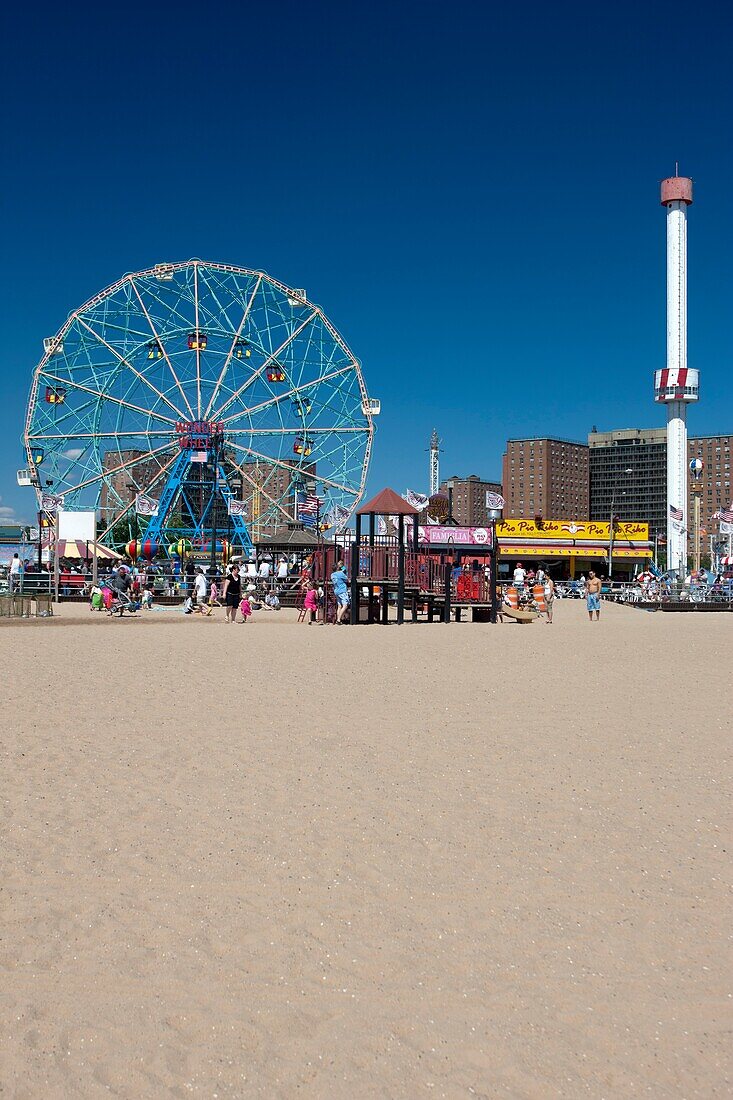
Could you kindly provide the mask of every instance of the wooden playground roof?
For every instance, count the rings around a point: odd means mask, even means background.
[[[385,488],[370,500],[361,506],[357,511],[357,515],[368,515],[372,514],[384,516],[391,515],[419,515],[418,510],[411,505],[390,488]]]
[[[277,527],[271,536],[255,540],[256,547],[264,549],[291,549],[296,550],[302,548],[314,549],[321,541],[315,532],[297,524],[290,524]]]

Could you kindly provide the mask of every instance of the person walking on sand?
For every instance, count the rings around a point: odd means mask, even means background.
[[[600,619],[600,603],[601,581],[591,569],[585,584],[585,591],[587,608],[589,616],[589,620],[593,622],[593,615],[595,611],[596,621]]]
[[[242,597],[241,586],[241,581],[239,571],[239,566],[236,562],[232,567],[224,582],[222,593],[225,606],[225,622],[232,623],[236,622],[237,610]]]
[[[195,602],[203,608],[206,602],[208,587],[207,581],[202,568],[199,565],[196,569],[194,585]]]
[[[553,621],[553,605],[555,597],[555,588],[553,580],[548,574],[544,574],[544,597],[546,606],[547,618],[546,622],[550,625]]]
[[[12,593],[19,590],[22,586],[22,564],[18,553],[15,553],[11,562],[8,579],[9,585],[9,592]]]

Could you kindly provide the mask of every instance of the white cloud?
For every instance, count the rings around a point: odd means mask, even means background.
[[[82,448],[71,448],[62,453],[64,457],[70,460],[75,460],[81,457],[84,452]]]
[[[18,517],[14,507],[1,504],[3,498],[0,495],[0,522],[8,524],[19,524],[25,522]]]

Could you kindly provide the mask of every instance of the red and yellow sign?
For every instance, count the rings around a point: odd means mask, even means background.
[[[543,520],[541,526],[532,519],[506,519],[496,523],[496,535],[499,540],[506,539],[594,540],[607,541],[610,536],[610,522],[595,521]],[[628,522],[619,522],[614,527],[614,539],[621,541],[640,542],[648,542],[648,523]]]

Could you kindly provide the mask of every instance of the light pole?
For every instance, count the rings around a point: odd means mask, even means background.
[[[614,513],[616,497],[616,485],[614,484],[612,496],[610,512],[609,533],[608,570],[608,577],[609,583],[612,579],[612,563],[613,545],[614,523]],[[627,477],[633,473],[633,468],[627,468],[623,472]],[[621,495],[625,495],[625,490],[621,490]]]
[[[498,559],[499,552],[496,537],[496,530],[497,522],[501,520],[502,516],[502,509],[498,508],[491,508],[488,513],[491,525],[491,539],[490,568],[491,572],[490,581],[490,622],[496,624],[498,615],[498,591],[497,587]]]
[[[689,467],[692,480],[693,509],[694,521],[694,566],[696,573],[699,573],[701,564],[700,522],[702,484],[701,478],[704,466],[702,459],[697,458],[690,460]]]
[[[223,435],[220,430],[216,429],[211,433],[210,456],[212,471],[211,502],[212,522],[211,548],[209,572],[213,578],[216,573],[216,547],[218,535],[217,514],[219,483],[219,469],[223,440]]]

